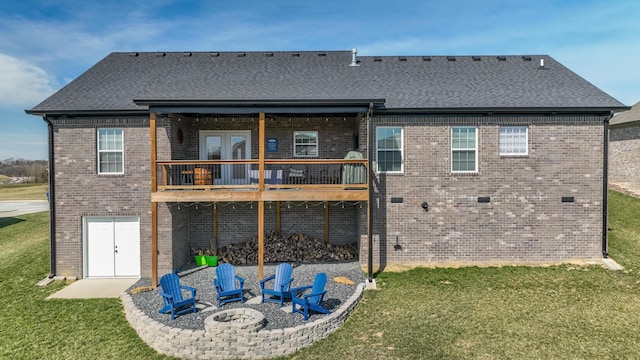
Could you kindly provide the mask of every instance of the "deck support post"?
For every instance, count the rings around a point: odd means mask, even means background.
[[[258,190],[260,193],[264,192],[265,149],[265,113],[261,112],[259,115],[259,148],[258,171]],[[264,220],[264,201],[262,198],[258,200],[258,279],[263,279],[264,275],[264,231],[265,227]]]
[[[158,284],[158,271],[157,267],[158,263],[158,217],[157,210],[158,212],[157,202],[152,201],[151,204],[151,272],[152,288],[156,288]],[[157,142],[156,135],[157,131],[156,126],[156,114],[153,112],[150,113],[150,155],[151,191],[153,195],[157,190]]]
[[[328,201],[325,201],[323,205],[324,205],[324,219],[325,223],[324,232],[324,240],[325,244],[329,244],[329,205]]]
[[[276,232],[279,236],[281,233],[281,205],[280,201],[276,201]]]
[[[214,255],[218,255],[218,249],[217,245],[218,241],[218,211],[217,206],[214,202],[212,213],[213,229],[213,234],[210,245],[211,245],[211,248],[214,253]]]

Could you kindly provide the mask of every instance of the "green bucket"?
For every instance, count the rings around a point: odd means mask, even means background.
[[[217,256],[213,256],[205,255],[206,266],[213,267],[217,266],[218,261],[218,257]]]
[[[202,266],[207,265],[206,259],[204,255],[195,255],[195,261],[197,266]]]

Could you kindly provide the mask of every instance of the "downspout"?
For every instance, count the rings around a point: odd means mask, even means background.
[[[609,122],[613,115],[613,111],[610,111],[609,116],[605,118],[604,123],[603,146],[603,203],[602,236],[602,250],[603,258],[608,258],[608,154]]]
[[[46,115],[42,119],[47,123],[48,129],[48,156],[49,170],[48,174],[49,190],[48,200],[49,204],[50,243],[50,273],[49,277],[50,279],[56,276],[56,225],[55,218],[56,220],[55,201],[56,198],[55,193],[55,179],[54,146],[54,136],[53,125]]]
[[[372,237],[373,211],[373,202],[374,198],[373,193],[373,179],[372,158],[373,130],[373,103],[370,103],[367,115],[367,156],[368,180],[368,186],[369,190],[368,199],[367,229],[368,245],[368,262],[367,266],[368,274],[368,283],[373,283],[373,273],[372,269],[373,265],[373,241]]]

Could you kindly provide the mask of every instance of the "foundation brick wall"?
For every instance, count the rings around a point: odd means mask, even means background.
[[[590,117],[533,116],[487,117],[434,117],[425,118],[375,117],[375,126],[402,126],[404,130],[404,173],[397,175],[376,174],[373,228],[373,248],[374,266],[405,264],[543,263],[583,259],[594,259],[602,257],[603,142],[604,118]],[[450,126],[478,126],[478,153],[479,170],[477,174],[452,174],[450,170]],[[529,155],[525,157],[500,157],[499,152],[499,125],[527,125],[529,129]],[[365,232],[361,237],[361,264],[367,264],[368,245]],[[574,203],[562,203],[561,198],[568,196],[574,197]],[[403,203],[390,203],[391,197],[403,197]],[[478,197],[490,197],[490,203],[478,203]],[[429,203],[429,212],[421,208],[421,202]],[[396,244],[403,250],[393,248]]]
[[[637,189],[640,189],[640,123],[632,126],[615,126],[610,127],[609,138],[609,183]]]

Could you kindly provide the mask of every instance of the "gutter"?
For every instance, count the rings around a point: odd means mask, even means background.
[[[605,118],[604,123],[603,146],[603,197],[602,242],[602,250],[603,258],[608,258],[608,188],[608,154],[609,132],[609,122],[614,114],[612,110],[607,118]]]
[[[50,245],[50,273],[49,277],[50,279],[56,276],[56,225],[55,218],[56,220],[55,203],[55,175],[54,148],[53,144],[54,136],[53,125],[46,115],[42,119],[47,123],[48,129],[48,154],[49,170],[48,174],[49,190],[48,203],[49,201]]]
[[[367,268],[368,284],[373,284],[373,288],[375,286],[372,269],[373,265],[373,238],[372,234],[373,216],[373,206],[374,202],[373,189],[373,183],[372,154],[372,147],[374,142],[373,129],[373,103],[370,103],[369,110],[367,116],[367,136],[368,140],[367,147],[367,163],[369,183],[368,185],[369,189],[368,213],[367,215],[368,221],[367,225],[368,241],[368,259]]]

